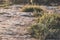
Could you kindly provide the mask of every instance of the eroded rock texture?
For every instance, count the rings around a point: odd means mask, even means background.
[[[34,21],[34,17],[30,17],[29,14],[29,13],[20,12],[14,9],[13,10],[9,9],[0,9],[0,40],[32,40],[34,39],[30,38],[30,34],[29,36],[27,31],[28,30],[26,30],[28,26],[29,26],[33,23],[34,23],[33,19]],[[24,15],[25,15],[25,16],[24,17]]]

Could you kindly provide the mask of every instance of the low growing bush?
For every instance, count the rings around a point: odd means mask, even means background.
[[[60,32],[60,14],[44,14],[43,16],[39,18],[40,19],[36,21],[39,21],[37,23],[32,25],[29,29],[29,32],[31,36],[39,39],[40,40],[45,40],[48,36],[49,34],[50,38],[56,38],[58,34],[59,36],[60,34],[59,30]]]
[[[43,11],[40,7],[40,6],[28,5],[27,5],[23,7],[21,11],[24,12],[33,12],[35,11],[39,12]]]

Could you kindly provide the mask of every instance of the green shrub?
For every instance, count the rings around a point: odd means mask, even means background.
[[[23,7],[21,11],[26,12],[35,12],[33,11],[41,12],[42,10],[39,6],[29,5],[31,6],[27,5]]]
[[[49,34],[50,36],[53,35],[54,37],[57,37],[55,35],[58,35],[59,31],[60,31],[60,14],[44,14],[42,17],[39,18],[39,20],[37,20],[38,21],[38,23],[32,25],[31,28],[29,29],[29,32],[32,37],[39,38],[39,40],[45,40],[46,38]],[[59,34],[60,35],[60,34]]]

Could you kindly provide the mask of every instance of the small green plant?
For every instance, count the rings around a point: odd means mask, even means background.
[[[49,34],[51,36],[52,34],[55,38],[57,36],[54,36],[59,34],[60,35],[59,33],[60,29],[60,14],[44,14],[43,16],[39,18],[40,19],[36,21],[39,21],[37,23],[32,25],[30,29],[29,27],[29,32],[31,36],[39,39],[40,40],[45,40]]]

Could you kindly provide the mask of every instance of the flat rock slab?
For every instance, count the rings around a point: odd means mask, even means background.
[[[29,13],[21,12],[14,10],[13,11],[10,9],[1,9],[0,12],[0,40],[32,40],[30,37],[30,35],[23,35],[27,33],[26,27],[27,28],[29,26],[33,23],[34,23],[33,19],[34,21],[34,17],[28,17],[29,16]],[[27,16],[26,17],[22,15],[27,15],[28,14],[28,16]]]

